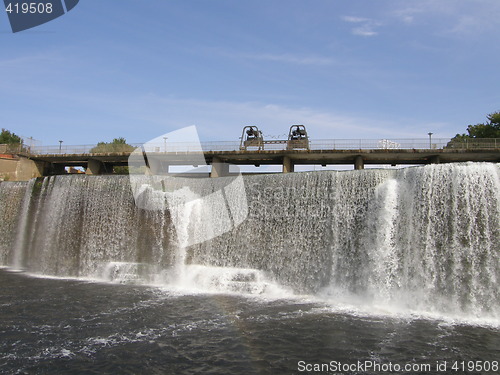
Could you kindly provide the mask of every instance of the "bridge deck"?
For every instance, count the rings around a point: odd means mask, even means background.
[[[294,171],[294,165],[328,165],[351,164],[356,169],[363,169],[365,164],[415,165],[422,164],[462,162],[493,162],[500,163],[500,139],[475,139],[458,143],[445,139],[432,140],[427,139],[411,140],[337,140],[309,141],[309,149],[286,149],[292,146],[286,142],[270,142],[265,144],[265,149],[261,149],[249,147],[245,150],[240,150],[240,144],[235,142],[176,143],[125,145],[99,145],[34,147],[30,149],[23,145],[16,154],[34,163],[32,175],[65,174],[65,167],[80,166],[86,169],[86,173],[91,174],[113,173],[114,167],[127,165],[131,153],[137,148],[139,158],[146,154],[151,172],[161,174],[169,170],[170,166],[194,165],[199,167],[205,163],[213,166],[212,175],[217,177],[230,173],[227,164],[244,165],[282,165],[285,173]]]
[[[281,150],[227,151],[185,152],[154,152],[148,153],[148,158],[155,160],[161,160],[171,165],[191,165],[194,160],[200,160],[192,157],[204,155],[207,164],[211,164],[214,158],[226,163],[246,165],[265,164],[282,164],[284,156],[290,158],[294,164],[352,164],[357,156],[361,156],[365,164],[426,164],[434,162],[438,158],[440,163],[473,161],[484,162],[500,162],[500,149],[472,150],[456,149],[416,149],[408,150],[386,149],[375,149],[371,150]],[[35,154],[29,155],[30,159],[53,163],[62,163],[66,165],[80,165],[88,163],[89,158],[103,162],[118,165],[126,165],[131,152],[109,152],[107,153],[56,154]]]

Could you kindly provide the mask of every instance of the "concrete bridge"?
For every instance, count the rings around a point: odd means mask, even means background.
[[[22,162],[29,171],[19,179],[50,175],[65,174],[68,168],[81,167],[88,174],[110,174],[116,172],[116,167],[127,166],[129,157],[134,149],[142,150],[151,173],[156,174],[168,173],[175,166],[199,166],[205,163],[212,166],[210,174],[213,178],[230,174],[229,165],[280,165],[284,173],[293,172],[296,165],[353,165],[354,169],[363,169],[365,165],[413,165],[437,163],[471,162],[500,162],[500,139],[479,139],[450,143],[450,139],[422,139],[384,140],[311,140],[307,149],[290,149],[285,142],[269,145],[264,149],[250,147],[242,149],[241,144],[233,142],[206,142],[201,144],[177,143],[158,145],[128,145],[107,145],[108,149],[101,147],[97,149],[95,145],[77,146],[50,146],[21,150],[16,155],[18,162]],[[0,161],[0,176],[2,166]]]

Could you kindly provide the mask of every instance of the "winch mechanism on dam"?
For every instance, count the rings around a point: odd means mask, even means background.
[[[258,150],[264,150],[268,145],[286,144],[286,150],[302,149],[309,150],[309,139],[305,125],[301,125],[297,124],[290,127],[287,140],[265,140],[262,131],[256,126],[246,126],[243,128],[240,145],[240,150],[244,151],[257,149]]]

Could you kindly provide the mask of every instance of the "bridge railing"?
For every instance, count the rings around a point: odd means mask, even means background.
[[[447,138],[434,138],[430,139],[339,139],[309,140],[309,150],[406,150],[410,149],[429,150],[491,150],[500,148],[500,138],[468,139],[458,141]],[[232,141],[223,141],[221,142],[201,142],[201,150],[199,143],[184,142],[151,144],[131,143],[132,144],[80,145],[36,146],[23,149],[23,152],[35,155],[62,154],[86,154],[128,152],[141,147],[147,152],[174,152],[178,153],[216,151],[240,151],[240,143]],[[263,150],[286,150],[288,144],[284,143],[266,144]],[[248,147],[247,151],[257,151],[257,148]]]
[[[19,144],[0,144],[0,154],[6,154],[19,153],[23,151],[23,145]]]
[[[21,144],[0,144],[0,154],[9,154],[13,155],[20,154],[33,154],[32,150],[34,148],[33,147],[23,143]]]

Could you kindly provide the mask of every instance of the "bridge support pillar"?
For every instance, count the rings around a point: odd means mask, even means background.
[[[64,164],[52,163],[51,165],[50,172],[51,174],[56,175],[61,175],[66,173],[65,166]]]
[[[434,164],[439,164],[440,162],[440,156],[438,155],[434,155],[429,158],[429,163]]]
[[[214,157],[212,161],[212,169],[210,175],[210,177],[221,177],[228,176],[229,174],[229,164],[225,163],[222,162],[218,157]]]
[[[149,170],[152,175],[167,175],[169,172],[169,165],[163,161],[161,160],[151,160],[150,158],[149,163]]]
[[[362,156],[359,155],[355,157],[354,165],[354,169],[356,170],[360,170],[364,169],[364,161],[362,157]]]
[[[284,156],[283,159],[283,167],[282,171],[283,173],[287,173],[294,172],[294,165],[292,160],[288,156]]]
[[[88,175],[97,175],[102,174],[105,170],[105,168],[104,163],[98,160],[94,159],[90,159],[89,158],[87,167],[85,173]]]

